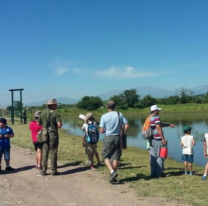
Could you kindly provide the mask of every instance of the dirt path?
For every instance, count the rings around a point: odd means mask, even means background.
[[[27,149],[23,149],[12,145],[11,154],[11,166],[19,169],[14,173],[7,173],[3,171],[0,174],[0,205],[41,206],[98,206],[153,206],[179,206],[179,204],[173,203],[168,203],[159,199],[141,198],[136,196],[135,192],[126,185],[113,185],[109,184],[104,175],[97,171],[92,171],[84,167],[74,166],[70,164],[66,165],[59,163],[59,169],[60,175],[56,176],[48,175],[43,177],[34,168],[34,153]],[[2,170],[5,166],[4,161],[2,161]],[[50,169],[48,171],[50,174]]]

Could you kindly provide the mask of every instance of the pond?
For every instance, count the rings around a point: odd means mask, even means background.
[[[182,115],[175,115],[177,116],[169,115],[171,116],[164,115],[160,115],[162,122],[167,123],[172,123],[177,126],[174,128],[167,127],[163,128],[165,138],[168,142],[168,156],[172,158],[177,161],[182,162],[181,158],[182,156],[182,150],[180,144],[180,140],[183,135],[182,128],[186,125],[192,126],[192,134],[194,137],[196,142],[196,146],[194,148],[194,163],[200,166],[204,166],[206,162],[203,153],[203,141],[204,133],[208,131],[208,119],[203,118],[201,119],[194,116],[189,117]],[[139,148],[146,149],[146,140],[143,140],[141,133],[142,129],[143,121],[144,123],[145,117],[140,117],[132,118],[127,118],[129,122],[130,128],[128,132],[128,137],[127,142],[128,146],[131,146]],[[84,133],[81,129],[83,122],[81,119],[77,118],[78,119],[73,119],[69,117],[65,117],[63,120],[63,128],[69,131],[69,133],[76,135],[83,136]],[[101,134],[99,139],[102,141],[105,135]]]

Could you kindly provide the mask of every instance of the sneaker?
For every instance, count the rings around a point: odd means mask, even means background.
[[[116,172],[112,172],[114,173],[110,174],[110,178],[109,181],[112,182],[113,182],[118,175]]]
[[[56,171],[52,171],[52,175],[55,176],[59,175],[60,174]]]
[[[193,175],[194,173],[195,172],[190,172],[189,176],[190,175]]]
[[[206,180],[207,178],[207,176],[203,175],[202,178],[202,180]]]
[[[101,163],[97,163],[96,167],[97,166],[98,167],[102,167],[102,164]]]
[[[5,168],[5,171],[14,171],[15,169],[10,166],[9,166]]]
[[[186,170],[184,173],[186,176],[188,174]]]
[[[46,172],[44,171],[42,171],[40,172],[41,176],[45,176],[46,174]]]
[[[35,166],[35,170],[36,169],[40,171],[42,170],[42,167],[40,166],[41,167]]]
[[[121,182],[115,178],[114,179],[111,183],[112,184],[119,184]]]
[[[95,170],[93,171],[98,170],[93,166],[91,166],[91,170]]]

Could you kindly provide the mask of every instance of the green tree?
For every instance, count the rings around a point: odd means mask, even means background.
[[[122,97],[124,104],[128,107],[134,107],[139,101],[140,96],[138,94],[136,89],[131,89],[129,90],[125,90],[122,95]]]
[[[154,98],[150,95],[145,95],[147,96],[143,97],[144,98],[140,100],[140,103],[141,107],[149,107],[157,103],[156,99]]]
[[[186,103],[190,103],[192,101],[194,92],[193,91],[188,89],[184,87],[176,89],[176,93],[179,97],[180,99],[180,103],[184,104]]]
[[[115,95],[111,97],[110,98],[110,99],[115,101],[117,107],[118,106],[124,106],[123,96],[121,94],[119,95]]]
[[[168,97],[166,102],[168,103],[166,104],[170,104],[168,105],[173,104],[174,105],[179,103],[180,102],[180,98],[176,95],[172,96],[170,96]]]
[[[78,102],[77,105],[78,108],[87,110],[92,111],[97,109],[101,107],[102,105],[103,107],[103,102],[100,97],[86,96],[85,96],[81,99],[82,100]]]

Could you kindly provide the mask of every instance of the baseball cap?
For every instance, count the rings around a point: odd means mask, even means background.
[[[150,111],[162,110],[163,109],[159,108],[157,105],[153,105],[150,107]]]
[[[184,133],[188,132],[189,130],[190,132],[192,128],[189,126],[187,125],[183,127],[183,129]]]
[[[93,117],[93,114],[91,113],[87,113],[85,117],[86,121],[87,120]]]
[[[6,124],[7,124],[7,120],[4,118],[0,118],[0,122]]]
[[[57,103],[56,99],[49,99],[47,103],[48,105],[52,105],[57,104]]]
[[[111,109],[115,108],[116,104],[115,106],[115,101],[113,100],[109,100],[107,104],[107,106],[110,110]]]
[[[39,117],[41,113],[40,111],[36,111],[34,114],[35,117]]]

